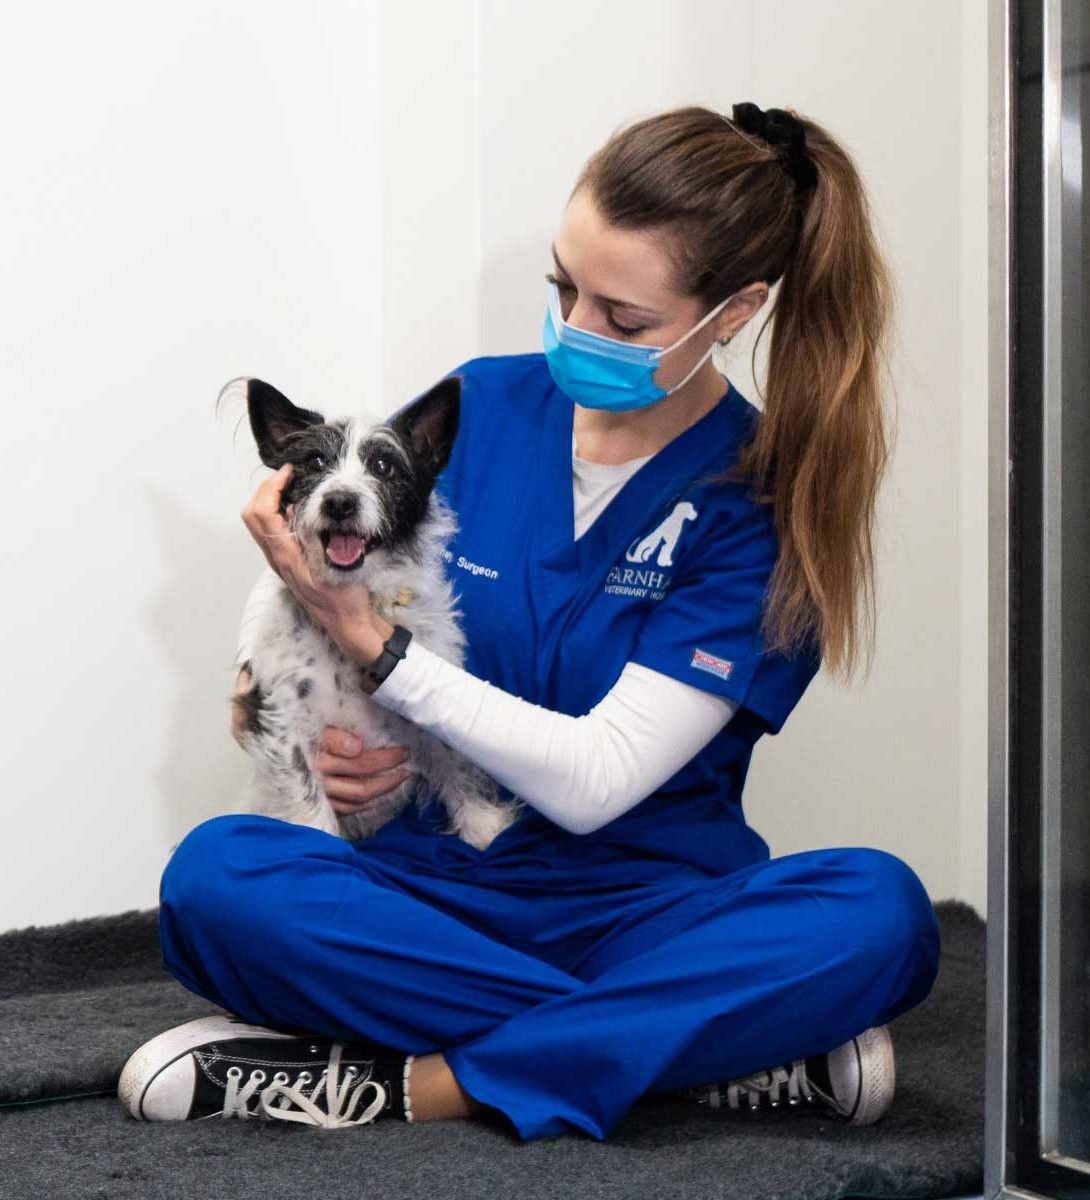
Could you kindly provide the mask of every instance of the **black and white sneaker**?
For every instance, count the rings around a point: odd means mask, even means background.
[[[682,1095],[713,1108],[745,1109],[750,1112],[782,1108],[781,1088],[785,1092],[788,1109],[818,1103],[830,1109],[851,1125],[869,1125],[880,1119],[892,1103],[895,1086],[895,1066],[891,1036],[886,1025],[868,1029],[834,1050],[757,1072],[749,1076],[723,1082],[680,1089]]]
[[[210,1117],[293,1121],[331,1129],[366,1124],[385,1114],[403,1117],[405,1076],[412,1057],[374,1043],[281,1032],[226,1015],[215,1015],[196,1019],[163,1032],[139,1047],[126,1062],[118,1083],[118,1103],[132,1118],[151,1121],[202,1120]]]

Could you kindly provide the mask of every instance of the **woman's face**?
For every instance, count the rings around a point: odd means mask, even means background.
[[[586,188],[579,188],[567,206],[552,248],[554,261],[551,273],[557,282],[562,316],[572,326],[628,343],[668,347],[691,330],[708,310],[698,298],[680,294],[673,288],[672,267],[663,248],[663,234],[645,230],[622,229],[606,224]],[[759,307],[768,291],[764,284],[754,284],[724,307],[711,321],[663,358],[654,378],[657,386],[668,389],[684,378],[715,340],[732,334]],[[684,388],[687,393],[703,372],[698,372]],[[709,360],[704,366],[714,371]]]

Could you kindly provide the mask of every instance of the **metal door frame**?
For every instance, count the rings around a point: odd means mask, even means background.
[[[989,401],[988,536],[989,561],[988,882],[984,1195],[992,1200],[1083,1200],[1090,1195],[1090,1176],[1058,1155],[1042,1155],[1042,1011],[1056,1004],[1048,954],[1056,945],[1042,919],[1048,847],[1043,840],[1046,785],[1055,789],[1055,733],[1055,697],[1057,592],[1057,452],[1061,411],[1059,181],[1060,0],[988,0]]]

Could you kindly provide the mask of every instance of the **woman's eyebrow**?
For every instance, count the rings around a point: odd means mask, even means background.
[[[662,314],[655,310],[624,300],[601,296],[594,297],[608,304],[635,310],[656,317],[661,317]],[[556,252],[555,243],[551,248],[556,267],[566,275],[570,274],[562,264]]]

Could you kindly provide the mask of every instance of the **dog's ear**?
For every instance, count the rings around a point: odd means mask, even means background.
[[[425,474],[433,481],[449,461],[459,424],[461,381],[458,376],[448,376],[396,413],[390,422],[391,426],[408,444]]]
[[[323,424],[325,419],[322,414],[295,406],[273,386],[259,379],[249,378],[247,382],[247,403],[251,427],[261,460],[267,466],[277,469],[288,461],[285,442],[288,436],[314,424]]]

